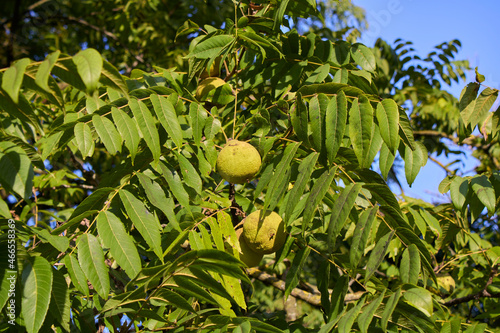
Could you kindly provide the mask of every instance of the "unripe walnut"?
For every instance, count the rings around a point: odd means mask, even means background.
[[[253,179],[260,169],[261,163],[261,158],[259,152],[251,144],[236,140],[230,140],[219,153],[216,164],[217,170],[221,177],[230,183],[237,184],[245,183]]]

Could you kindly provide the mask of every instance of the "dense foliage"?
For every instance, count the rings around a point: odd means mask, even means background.
[[[499,111],[490,112],[499,91],[482,85],[482,74],[464,88],[459,101],[440,86],[464,78],[468,63],[454,59],[460,44],[457,40],[441,44],[427,57],[419,57],[409,41],[397,40],[393,46],[379,39],[373,49],[354,41],[359,30],[345,24],[347,11],[311,0],[285,1],[224,3],[215,1],[167,2],[123,1],[123,8],[112,1],[61,10],[62,15],[71,15],[108,32],[108,26],[124,27],[117,40],[143,40],[145,44],[122,48],[111,39],[95,38],[96,44],[81,45],[63,42],[49,55],[44,40],[35,40],[37,49],[0,71],[0,217],[0,244],[6,250],[14,234],[17,247],[15,259],[2,249],[0,303],[3,330],[12,328],[9,305],[14,299],[16,332],[58,331],[93,332],[106,328],[113,332],[148,331],[253,332],[497,332],[500,325],[500,243],[496,211],[500,208],[500,174],[497,170]],[[444,166],[449,174],[440,184],[441,193],[449,193],[450,201],[438,205],[394,194],[387,181],[413,183],[431,153],[454,154],[449,142],[473,147],[481,163],[474,176],[464,177],[457,165]],[[238,259],[234,226],[257,208],[277,212],[286,223],[287,241],[277,253],[265,256],[259,267],[247,268]],[[218,151],[231,139],[249,142],[260,151],[262,166],[254,181],[236,186],[223,181],[215,169]],[[77,17],[80,10],[115,13],[100,25]],[[207,25],[206,4],[216,6],[223,19]],[[329,28],[320,15],[336,8],[338,22]],[[8,273],[17,272],[16,295],[11,297]],[[152,36],[165,42],[184,41],[167,52]],[[144,63],[134,63],[134,52],[140,52]],[[68,30],[76,39],[86,30]],[[359,19],[357,28],[362,28],[362,14],[351,11]],[[183,15],[164,14],[176,9]],[[141,31],[142,14],[148,18]],[[145,12],[137,6],[151,6]]]

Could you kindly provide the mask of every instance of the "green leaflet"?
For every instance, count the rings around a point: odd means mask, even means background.
[[[317,152],[321,153],[325,147],[323,147],[323,143],[325,139],[325,118],[329,101],[328,96],[321,94],[312,98],[309,103],[309,116],[310,126],[312,134],[312,143],[314,148]]]
[[[495,213],[496,198],[495,191],[490,181],[486,175],[479,175],[471,178],[471,187],[474,192],[483,205],[487,208],[491,215]]]
[[[73,61],[75,64],[79,75],[84,84],[85,84],[87,93],[91,94],[97,89],[100,76],[103,65],[103,60],[99,52],[92,48],[88,48],[79,52],[73,57]]]
[[[129,106],[133,114],[138,126],[139,131],[143,134],[143,137],[152,153],[153,157],[156,162],[159,160],[161,152],[159,136],[158,131],[156,127],[156,123],[150,111],[145,104],[141,101],[134,98],[131,98],[129,102]]]
[[[66,331],[70,332],[70,311],[71,307],[70,298],[70,291],[67,284],[66,280],[62,272],[58,270],[52,269],[53,276],[53,280],[51,292],[51,305],[49,308],[49,312],[54,316],[57,321]]]
[[[380,238],[377,242],[369,257],[368,262],[366,268],[365,276],[365,280],[368,281],[369,279],[375,272],[377,270],[386,254],[389,244],[396,231],[392,230]]]
[[[366,168],[370,168],[376,156],[379,152],[381,148],[384,143],[381,136],[380,137],[379,127],[377,126],[373,126],[370,141],[370,145],[368,149],[364,158]]]
[[[198,173],[198,170],[191,164],[189,160],[182,155],[181,153],[176,154],[178,159],[181,172],[183,176],[183,179],[188,186],[192,188],[201,196],[202,190],[202,181]]]
[[[50,92],[51,90],[48,84],[49,79],[51,71],[58,59],[60,54],[59,49],[47,56],[45,60],[41,63],[36,74],[35,81],[37,85],[45,91]]]
[[[25,72],[26,68],[31,62],[31,60],[27,58],[24,58],[17,61],[10,67],[5,71],[2,78],[1,87],[8,95],[16,105],[19,101],[19,93]]]
[[[162,160],[160,164],[161,173],[169,185],[169,189],[184,209],[185,208],[190,209],[190,203],[189,196],[177,171],[173,167],[167,163]]]
[[[33,125],[38,132],[43,133],[43,131],[40,125],[38,116],[35,113],[29,101],[25,98],[23,94],[20,94],[18,103],[13,103],[15,102],[0,89],[0,109],[6,110],[10,117],[14,119],[17,118],[21,121]]]
[[[397,305],[400,297],[401,297],[401,290],[399,287],[389,298],[387,302],[385,304],[384,310],[382,314],[381,321],[381,326],[383,331],[386,331],[388,322],[391,317],[393,312]]]
[[[402,108],[400,108],[399,113],[400,111],[399,118],[399,135],[401,139],[406,146],[410,147],[410,149],[415,150],[416,148],[416,144],[413,135],[413,131],[408,117]]]
[[[334,76],[332,80],[333,82],[338,83],[347,84],[348,82],[349,73],[347,69],[345,68],[340,68],[340,69],[336,71]]]
[[[308,133],[308,114],[306,106],[302,98],[300,93],[298,93],[296,102],[292,106],[290,110],[290,116],[293,129],[298,139],[307,145],[309,144]]]
[[[24,150],[16,145],[8,141],[2,141],[0,144],[0,184],[8,191],[18,194],[21,198],[28,199],[32,194],[32,190],[34,174],[33,166],[30,159]]]
[[[378,210],[378,206],[375,206],[362,212],[357,223],[353,236],[352,243],[349,252],[351,268],[352,270],[356,269],[363,254],[370,234],[372,230],[371,227],[376,218]]]
[[[280,26],[281,24],[288,5],[290,0],[284,0],[283,2],[282,0],[278,9],[275,13],[274,20],[273,30],[277,30]]]
[[[489,88],[485,88],[479,95],[475,101],[474,107],[472,111],[470,107],[463,112],[461,114],[465,124],[470,124],[472,129],[478,124],[484,120],[488,114],[490,109],[495,102],[498,96],[498,90]]]
[[[105,117],[94,114],[92,118],[92,122],[107,151],[111,154],[121,153],[122,139],[120,135],[114,125],[112,121]]]
[[[42,326],[48,310],[51,296],[53,276],[51,266],[45,258],[38,256],[36,257],[31,257],[25,262],[21,280],[22,290],[21,309],[25,324],[26,329],[28,333],[35,333],[39,331]]]
[[[366,298],[366,293],[357,303],[354,307],[349,310],[346,314],[342,316],[338,323],[338,332],[341,333],[350,333],[353,325],[359,313],[365,302]]]
[[[406,302],[424,313],[428,317],[432,316],[433,312],[433,303],[432,294],[427,290],[423,288],[419,287],[415,287],[407,290],[403,293],[403,297]]]
[[[305,157],[299,166],[298,169],[299,174],[290,193],[286,206],[285,215],[285,224],[288,225],[292,222],[290,218],[300,199],[309,181],[315,165],[319,155],[318,153],[312,153]]]
[[[450,187],[452,182],[454,178],[453,176],[446,176],[440,183],[438,189],[441,194],[444,194],[450,190]]]
[[[402,282],[409,284],[417,285],[420,271],[421,267],[420,256],[417,246],[414,244],[410,244],[407,249],[405,249],[403,253],[402,258],[400,265],[400,274]]]
[[[109,250],[111,254],[120,266],[124,269],[128,276],[132,279],[138,274],[142,265],[141,261],[132,237],[127,233],[123,224],[117,216],[108,211],[101,211],[97,218],[97,226],[98,232],[104,244]]]
[[[437,218],[432,215],[428,210],[422,209],[421,211],[420,209],[420,214],[426,223],[429,228],[432,232],[438,238],[442,235],[442,231],[441,227]]]
[[[130,153],[132,161],[134,161],[139,146],[140,138],[137,126],[133,119],[123,111],[113,106],[111,113],[115,124],[120,134],[124,141],[125,146],[126,146]]]
[[[127,85],[124,79],[117,69],[111,64],[103,59],[103,66],[101,72],[100,80],[99,81],[103,84],[108,86],[115,90],[115,91],[120,93],[128,99],[129,97],[129,93]],[[108,94],[112,90],[108,89]]]
[[[356,199],[361,188],[361,184],[356,184],[352,183],[345,187],[340,195],[335,202],[335,204],[331,211],[336,212],[331,215],[330,221],[329,221],[327,233],[328,233],[328,245],[330,252],[333,248],[335,243],[336,238],[342,229],[354,205]]]
[[[390,172],[395,159],[395,154],[391,152],[387,145],[383,143],[380,151],[379,162],[379,166],[381,173],[385,180],[387,180],[389,173]]]
[[[350,53],[355,62],[359,65],[364,69],[373,72],[376,70],[376,64],[375,57],[371,51],[368,47],[360,43],[354,43],[350,49]]]
[[[333,95],[328,104],[325,119],[325,143],[328,160],[332,164],[342,143],[346,127],[347,117],[347,100],[343,91],[339,91],[338,95]]]
[[[158,257],[161,261],[163,258],[162,253],[163,253],[161,245],[161,235],[160,233],[161,227],[156,214],[151,214],[142,201],[137,198],[131,193],[124,189],[120,189],[119,194],[120,198],[124,206],[128,216],[134,225],[147,243]]]
[[[323,82],[326,77],[327,77],[330,71],[330,65],[328,64],[323,64],[314,70],[306,80],[303,84],[310,84],[319,83]]]
[[[207,117],[207,112],[201,104],[195,103],[191,103],[189,109],[189,118],[192,130],[192,133],[194,141],[198,146],[201,142],[201,139],[203,134],[203,130]]]
[[[150,178],[146,174],[142,173],[138,173],[137,176],[149,200],[152,204],[163,212],[169,221],[176,230],[181,231],[174,209],[175,209],[175,205],[174,201],[172,197],[167,197],[162,187],[154,180]]]
[[[78,239],[77,248],[78,246],[78,260],[82,270],[89,281],[93,285],[94,289],[103,299],[107,299],[110,289],[110,282],[108,273],[108,269],[104,261],[104,254],[100,244],[97,238],[90,234],[86,233],[81,235]]]
[[[457,176],[454,177],[450,185],[450,191],[451,201],[457,210],[461,211],[464,207],[467,196],[469,189],[469,181],[466,177],[464,180],[464,178]]]
[[[290,164],[296,153],[296,152],[300,145],[300,143],[294,143],[287,146],[283,152],[281,160],[277,166],[271,179],[266,193],[268,193],[271,195],[266,195],[263,210],[268,210],[266,209],[274,210],[275,207],[284,191],[288,186],[288,182],[283,180],[290,176]]]
[[[90,127],[85,122],[78,122],[74,128],[74,132],[76,144],[81,153],[83,158],[89,157],[93,155],[95,147],[95,145]]]
[[[42,242],[51,244],[54,248],[61,252],[65,252],[69,246],[69,239],[63,236],[58,236],[50,234],[50,232],[46,229],[39,229],[33,228],[32,231],[37,234],[37,235]]]
[[[421,167],[425,165],[427,161],[427,151],[424,145],[420,142],[415,142],[415,150],[412,150],[409,146],[404,146],[404,150],[405,172],[406,177],[407,181],[410,186],[412,185],[419,172]]]
[[[308,197],[305,209],[303,215],[302,226],[302,230],[305,231],[312,220],[317,207],[322,200],[329,188],[336,174],[337,167],[336,166],[332,168],[325,170],[319,178],[315,181],[313,186]]]
[[[474,112],[477,94],[479,90],[480,85],[478,83],[472,82],[467,85],[467,86],[463,88],[459,101],[459,107],[463,121],[465,126],[468,126],[470,122],[470,118],[473,112]]]
[[[386,99],[377,104],[376,115],[381,135],[385,143],[391,152],[395,154],[399,146],[399,114],[398,107],[395,101],[391,99]]]
[[[330,298],[330,312],[328,313],[328,317],[329,321],[334,320],[340,314],[341,314],[344,309],[344,301],[349,285],[349,275],[341,275],[335,282]]]
[[[230,35],[219,35],[215,36],[210,36],[206,38],[201,42],[195,46],[195,47],[190,53],[188,57],[192,58],[193,57],[200,59],[206,59],[215,57],[221,54],[224,49],[234,42],[234,36]]]
[[[85,275],[81,268],[79,262],[73,255],[69,254],[64,257],[64,262],[65,266],[68,271],[69,275],[71,278],[71,282],[79,292],[80,292],[84,295],[88,296],[89,292],[87,280]]]
[[[182,130],[179,123],[175,109],[171,102],[164,97],[154,94],[152,94],[150,98],[154,108],[155,112],[163,127],[174,142],[177,147],[181,147],[183,143],[183,137]]]
[[[361,332],[363,333],[367,333],[368,331],[369,326],[373,319],[375,312],[380,305],[385,295],[386,290],[384,289],[380,295],[374,300],[366,306],[361,314],[358,318],[358,324]]]
[[[309,255],[310,251],[310,247],[304,247],[300,249],[293,259],[292,264],[287,274],[285,284],[286,282],[285,293],[285,300],[291,293],[292,289],[296,287],[299,281],[299,274],[302,270],[303,266]]]
[[[372,127],[374,126],[373,117],[373,109],[368,99],[363,95],[356,99],[355,98],[349,111],[349,133],[354,151],[361,168],[369,168],[372,162],[367,157],[369,156],[369,152],[372,142]]]
[[[165,306],[163,305],[171,304],[180,309],[186,310],[190,312],[196,312],[188,301],[184,297],[177,293],[173,291],[163,288],[161,288],[151,295],[150,299],[152,305],[157,306]]]
[[[52,231],[52,235],[57,235],[78,223],[80,223],[83,218],[95,213],[100,209],[101,209],[104,202],[108,199],[109,193],[116,190],[113,188],[107,187],[103,187],[96,190],[90,195],[83,200],[75,209],[67,222]]]

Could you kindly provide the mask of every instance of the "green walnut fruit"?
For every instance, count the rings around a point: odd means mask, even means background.
[[[226,82],[222,79],[218,77],[209,77],[200,82],[196,91],[195,97],[196,95],[197,100],[201,101],[205,101],[206,100],[211,99],[212,96],[210,96],[217,87],[223,86]]]
[[[211,64],[208,69],[203,70],[203,71],[200,77],[201,79],[205,79],[209,77],[218,77],[220,72],[220,69],[221,57],[217,57]]]
[[[219,153],[216,164],[217,170],[221,177],[230,183],[237,184],[245,183],[253,179],[259,170],[261,165],[261,158],[259,152],[251,144],[236,140],[230,140]]]
[[[455,280],[450,275],[446,275],[444,276],[439,276],[438,275],[437,280],[439,287],[443,288],[448,294],[452,294],[455,288]]]
[[[285,226],[283,221],[279,215],[272,211],[267,211],[264,215],[262,210],[257,210],[246,217],[243,223],[243,235],[246,242],[251,250],[259,254],[268,254],[276,252],[284,245],[286,238]]]
[[[242,236],[243,230],[243,228],[240,228],[236,230],[236,234],[240,247],[239,256],[240,260],[244,263],[249,267],[253,267],[258,266],[264,255],[253,252],[247,244]]]

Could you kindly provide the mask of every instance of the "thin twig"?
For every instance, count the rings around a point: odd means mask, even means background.
[[[274,276],[262,271],[257,268],[250,268],[246,270],[248,274],[253,277],[282,291],[285,291],[286,286],[285,281],[281,280]],[[291,296],[298,298],[312,305],[317,307],[321,307],[321,294],[318,292],[314,292],[314,293],[303,290],[299,288],[294,288],[291,292]],[[347,294],[344,299],[344,302],[351,302],[360,299],[364,292],[360,291],[355,293]],[[327,290],[331,295],[332,290]]]
[[[462,297],[453,299],[449,301],[442,303],[446,306],[452,306],[463,303],[468,302],[472,300],[477,300],[481,298],[500,298],[500,293],[491,293],[487,291],[487,287],[492,283],[494,278],[498,273],[498,265],[491,268],[489,277],[483,289],[476,293],[472,294]]]

